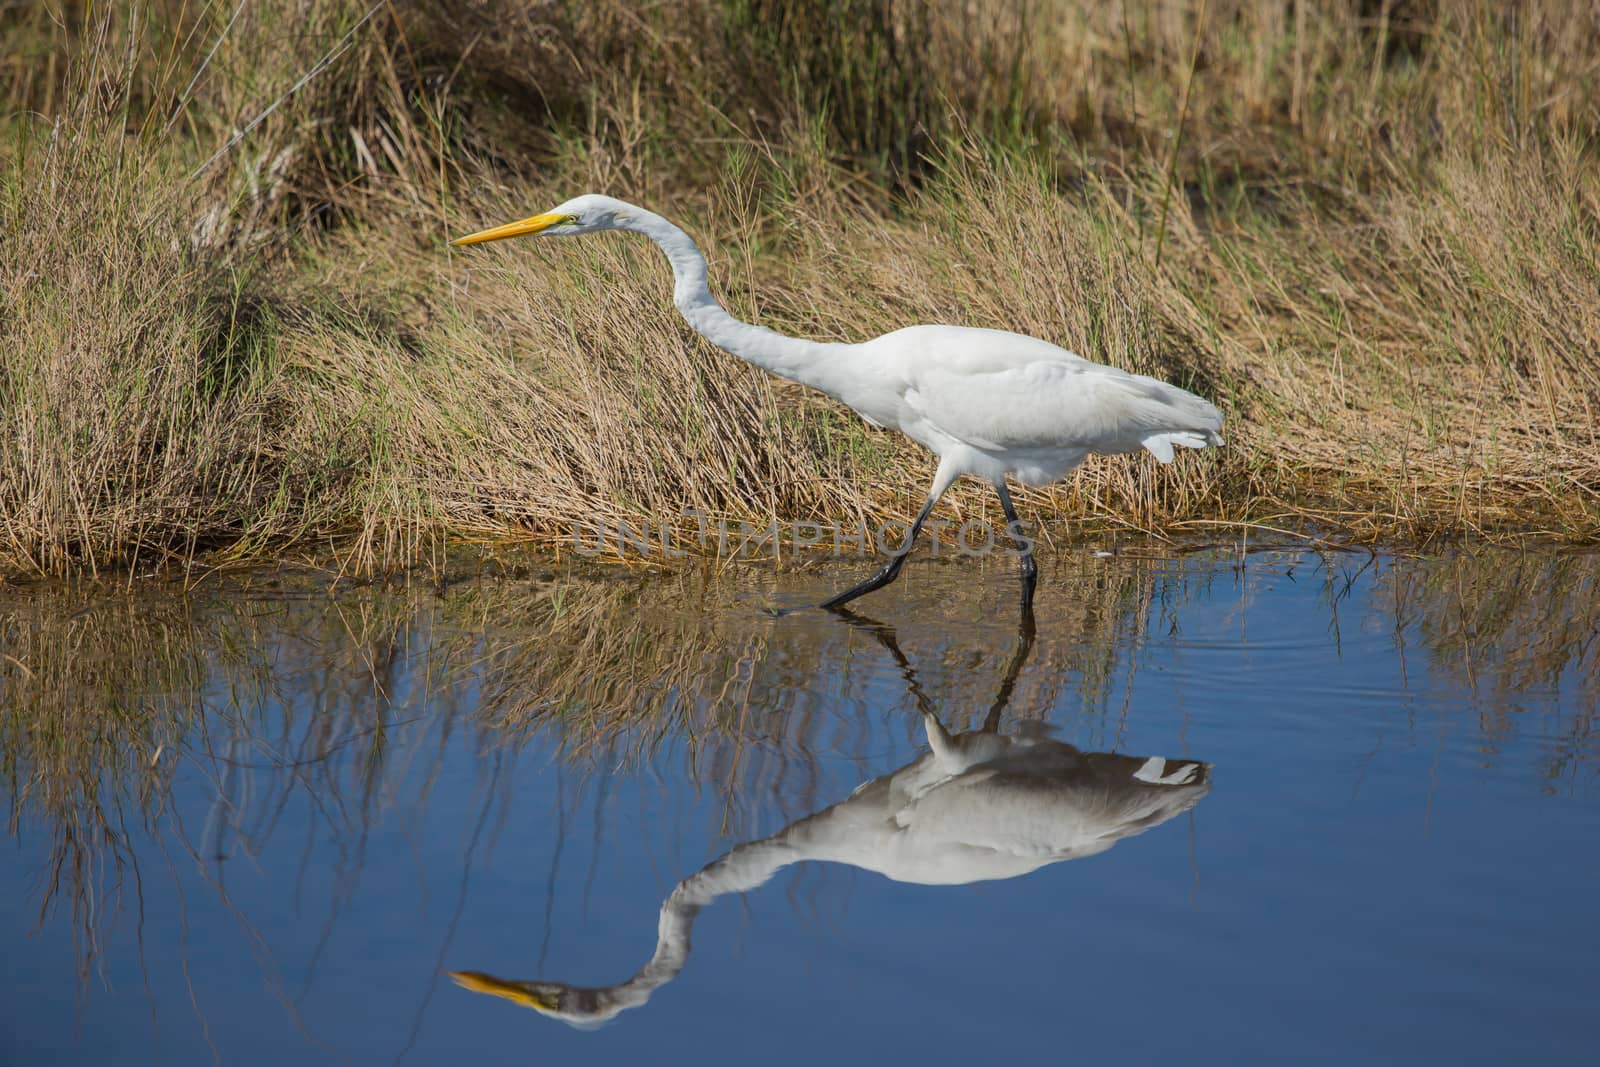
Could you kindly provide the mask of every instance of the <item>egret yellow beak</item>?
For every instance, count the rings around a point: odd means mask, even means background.
[[[473,992],[487,994],[509,1000],[521,1006],[532,1008],[543,1013],[555,1013],[558,1007],[556,999],[553,995],[531,991],[525,984],[502,979],[480,972],[450,972],[450,976],[459,986]]]
[[[450,243],[455,246],[462,246],[522,236],[537,234],[553,226],[575,220],[575,216],[563,214],[543,213],[526,219],[481,231],[454,240]]]

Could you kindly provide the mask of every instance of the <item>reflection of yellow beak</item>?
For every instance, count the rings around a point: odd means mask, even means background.
[[[557,1011],[557,1001],[553,995],[532,991],[523,983],[505,980],[480,972],[449,972],[452,979],[460,986],[472,992],[488,994],[506,999],[522,1006],[532,1008],[543,1013],[553,1013]]]
[[[555,225],[571,220],[574,216],[552,213],[546,213],[497,227],[480,231],[451,241],[453,246],[463,246],[521,236],[537,234]]]

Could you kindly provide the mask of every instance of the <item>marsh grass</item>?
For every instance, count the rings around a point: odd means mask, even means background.
[[[1600,339],[1599,17],[1555,2],[1295,5],[1256,0],[1114,4],[1019,0],[980,18],[971,4],[865,0],[514,5],[448,0],[401,6],[280,0],[249,4],[23,4],[0,12],[0,423],[0,549],[11,572],[68,573],[328,555],[357,573],[437,560],[454,539],[560,542],[576,519],[656,523],[688,509],[740,521],[901,519],[916,508],[932,465],[919,449],[706,347],[670,311],[668,274],[653,250],[625,237],[450,253],[444,237],[594,188],[642,200],[682,219],[712,255],[714,285],[736,312],[804,335],[859,340],[918,320],[978,323],[1032,332],[1107,362],[1181,381],[1226,409],[1228,448],[1162,469],[1142,457],[1091,462],[1074,480],[1027,496],[1054,541],[1084,529],[1154,535],[1256,524],[1362,539],[1542,535],[1585,541],[1600,533],[1593,354]],[[985,515],[993,504],[967,489],[950,506]]]

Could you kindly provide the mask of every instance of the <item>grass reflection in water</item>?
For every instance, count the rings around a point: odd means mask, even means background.
[[[1041,592],[1037,644],[1019,647],[1007,584],[965,603],[959,566],[926,566],[927,576],[875,609],[896,628],[848,624],[819,612],[776,618],[764,610],[775,598],[809,598],[832,578],[798,572],[734,581],[691,572],[643,577],[541,568],[432,588],[340,585],[260,577],[186,595],[95,586],[44,586],[0,599],[0,770],[11,798],[10,825],[40,858],[31,905],[42,922],[71,928],[81,977],[91,980],[107,952],[130,951],[144,927],[145,882],[195,871],[235,917],[278,1000],[293,1017],[315,973],[280,968],[258,911],[240,902],[237,879],[253,865],[294,889],[326,875],[327,895],[304,891],[327,940],[348,912],[374,839],[421,832],[447,752],[466,739],[481,769],[473,810],[457,822],[466,864],[519,822],[508,802],[517,768],[559,763],[570,810],[602,794],[608,778],[670,761],[673,773],[721,798],[720,835],[737,847],[668,897],[693,912],[716,894],[764,880],[767,860],[833,858],[913,880],[999,878],[976,868],[917,869],[928,804],[981,791],[1080,803],[1089,782],[1106,805],[1094,818],[1054,820],[1066,837],[1035,845],[1039,864],[1080,854],[1191,806],[1209,784],[1198,763],[1084,754],[1046,736],[1048,722],[1088,747],[1122,752],[1131,688],[1151,647],[1179,640],[1178,615],[1197,601],[1235,602],[1245,614],[1266,574],[1316,586],[1330,641],[1383,630],[1407,675],[1428,676],[1465,695],[1439,713],[1492,763],[1522,735],[1538,739],[1532,771],[1555,793],[1592,781],[1600,755],[1595,722],[1600,556],[1555,552],[1414,559],[1300,551],[1238,557],[1226,552],[1183,558],[1064,559]],[[894,771],[871,748],[872,729],[946,746]],[[871,808],[875,834],[858,851],[833,830]],[[200,818],[174,798],[181,788],[205,797]],[[763,805],[789,825],[777,834],[760,829]],[[670,860],[668,884],[700,863]],[[440,969],[471,965],[440,948]],[[1563,688],[1573,696],[1553,705],[1539,695]],[[838,772],[840,757],[860,769],[852,779]],[[952,630],[943,616],[982,620]],[[932,830],[943,848],[961,835]],[[835,805],[852,781],[868,784]]]

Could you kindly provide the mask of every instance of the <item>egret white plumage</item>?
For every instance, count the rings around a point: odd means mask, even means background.
[[[1028,486],[1058,481],[1091,453],[1112,454],[1148,451],[1164,464],[1172,461],[1175,447],[1198,448],[1221,444],[1222,414],[1211,403],[1170,383],[1092,362],[1042,339],[998,330],[942,325],[910,326],[862,343],[818,342],[789,336],[733,318],[708,289],[706,260],[685,231],[656,213],[613,198],[590,194],[571,199],[549,212],[459,238],[456,246],[530,235],[570,235],[621,229],[649,236],[667,256],[675,275],[674,303],[690,326],[718,347],[780,377],[811,386],[849,406],[872,425],[899,430],[940,457],[932,486],[904,541],[881,571],[822,604],[833,608],[894,581],[930,511],[961,474],[988,479],[998,493],[1009,528],[1021,551],[1024,610],[1030,609],[1037,567],[1005,483],[1009,474]]]

